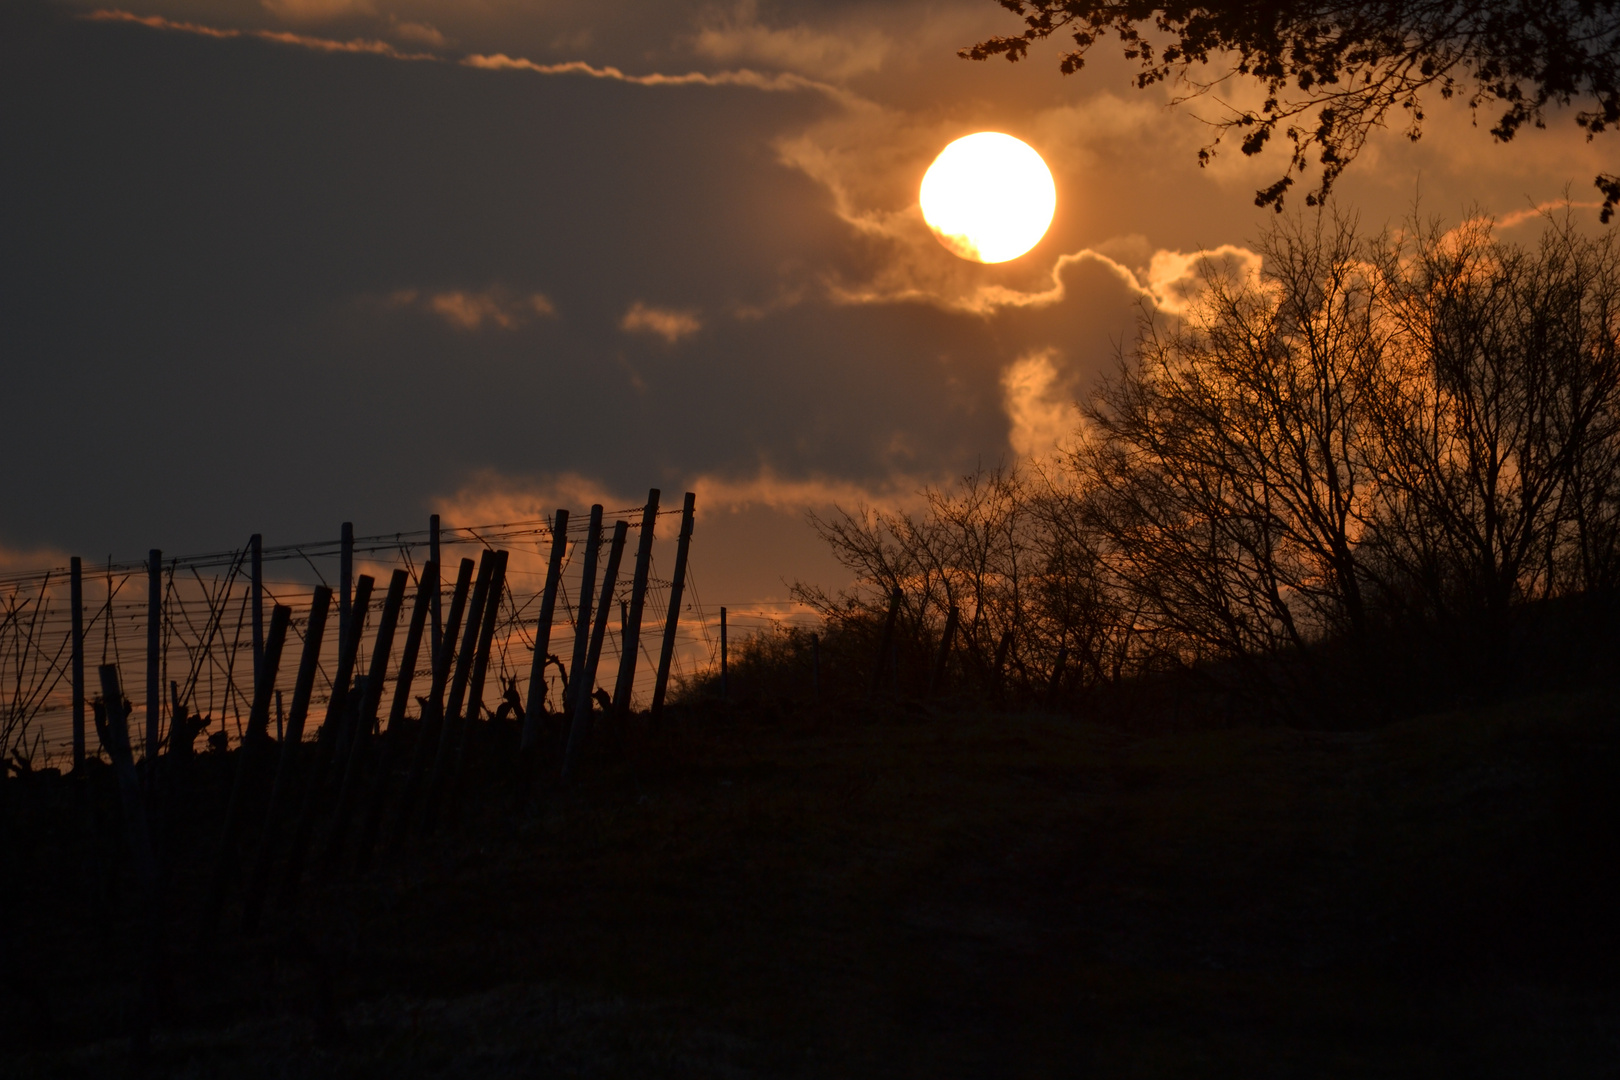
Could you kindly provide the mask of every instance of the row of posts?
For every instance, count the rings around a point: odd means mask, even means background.
[[[591,508],[572,662],[568,671],[565,713],[576,722],[589,715],[596,670],[628,529],[628,522],[615,522],[593,621],[593,596],[601,553],[603,508],[599,503]],[[620,665],[610,708],[617,715],[628,713],[647,589],[660,490],[651,488],[643,513],[629,602],[623,613]],[[148,561],[148,600],[144,753],[153,760],[161,743],[161,699],[162,550],[150,549]],[[544,709],[545,668],[567,542],[568,510],[557,510],[552,526],[552,542],[534,649],[526,714],[534,719]],[[72,726],[73,766],[79,768],[86,758],[86,705],[83,570],[81,557],[73,556],[70,563]],[[651,708],[655,720],[661,715],[672,663],[695,514],[695,494],[684,496],[681,525]],[[261,686],[265,653],[263,606],[263,551],[260,533],[250,537],[251,633],[254,687]],[[343,522],[340,546],[339,642],[348,642],[354,604],[353,560],[354,532],[352,522]],[[431,627],[431,655],[441,656],[446,632],[436,580],[423,615]],[[441,521],[436,513],[430,518],[429,563],[440,567]],[[572,723],[564,769],[572,771],[584,722]],[[532,718],[525,726],[525,744],[537,739]],[[459,582],[453,610],[465,599],[465,583]],[[722,608],[722,642],[726,632]],[[722,645],[722,686],[725,677]]]

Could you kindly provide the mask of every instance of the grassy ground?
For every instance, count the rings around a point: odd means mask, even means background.
[[[1541,699],[1342,736],[1267,729],[1140,737],[1063,718],[935,714],[922,710],[691,715],[676,738],[637,741],[633,762],[603,755],[576,788],[521,816],[491,797],[474,825],[432,840],[374,876],[316,889],[260,939],[231,938],[202,953],[183,914],[172,925],[174,978],[153,1050],[154,1073],[185,1076],[1288,1077],[1620,1077],[1620,880],[1620,735],[1613,706],[1591,694]],[[0,1073],[17,1076],[103,1075],[122,1068],[128,1051],[107,1011],[128,997],[116,947],[63,943],[75,906],[56,902],[37,867],[14,891],[12,920],[30,935],[11,957],[45,970],[43,997],[60,1015],[51,1038],[0,1059]],[[309,1019],[330,993],[342,1030]],[[30,1014],[16,990],[4,1011],[19,1030]]]

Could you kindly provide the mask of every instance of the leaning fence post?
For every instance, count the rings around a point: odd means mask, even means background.
[[[581,692],[594,703],[593,691],[596,686],[596,679],[601,653],[604,646],[608,620],[613,607],[612,596],[617,584],[617,577],[626,541],[628,525],[623,520],[615,523],[597,607],[595,624],[592,633],[586,667],[586,678]]]
[[[654,534],[661,490],[655,488],[649,490],[647,502],[643,512],[627,617],[621,637],[621,653],[619,670],[613,698],[614,713],[621,718],[629,714],[639,645],[639,639],[649,575]]]
[[[350,599],[352,605],[347,632],[339,641],[338,663],[331,682],[331,690],[322,724],[318,732],[318,746],[322,747],[320,758],[322,769],[330,756],[331,749],[341,743],[347,714],[346,710],[361,641],[364,631],[374,579],[367,575],[360,575]]]
[[[251,635],[253,659],[253,675],[256,687],[264,653],[263,623],[262,535],[255,533],[250,538],[251,560]]]
[[[424,564],[420,572],[417,592],[396,677],[395,690],[388,720],[389,730],[404,717],[408,704],[425,627],[439,592],[439,564],[431,560]]]
[[[475,564],[471,558],[463,558],[460,563],[450,609],[447,614],[439,647],[435,653],[429,696],[423,704],[418,734],[390,840],[390,849],[397,849],[404,841],[413,812],[431,747],[436,746],[436,735],[443,718],[445,685],[448,680],[454,639],[464,610]]]
[[[70,562],[71,654],[72,706],[72,740],[73,766],[75,770],[83,766],[86,753],[83,600],[82,561],[75,555]]]
[[[234,873],[237,840],[246,814],[246,803],[257,778],[257,761],[267,737],[269,705],[292,612],[290,608],[277,604],[273,609],[265,649],[264,662],[257,680],[246,733],[237,753],[237,764],[223,824],[221,844],[205,909],[204,929],[209,935],[217,927],[226,889]]]
[[[666,622],[650,713],[650,720],[655,726],[660,721],[675,647],[678,622],[695,513],[695,493],[687,492],[684,497],[681,526],[678,539],[676,560],[673,572],[666,616]]]
[[[583,674],[587,664],[592,623],[591,615],[596,583],[596,572],[601,540],[602,506],[595,503],[591,509],[576,615],[575,639],[570,667],[567,673],[564,697],[564,712],[567,717],[573,717],[576,692],[583,683]],[[588,686],[583,692],[589,693]]]
[[[568,696],[570,720],[565,748],[561,779],[565,784],[571,777],[586,735],[592,703],[591,693],[593,677],[590,660],[593,651],[591,614],[597,557],[600,549],[602,509],[598,503],[592,507],[590,529],[580,595],[573,668],[569,675]],[[611,590],[612,574],[604,574],[605,590]]]
[[[454,825],[460,810],[461,782],[468,746],[482,706],[482,695],[492,648],[493,638],[505,584],[504,580],[508,556],[507,551],[496,551],[482,624],[476,646],[476,654],[468,690],[467,701],[460,723],[455,754],[446,783],[449,818]]]
[[[277,902],[284,907],[289,905],[298,888],[325,788],[328,769],[343,741],[350,710],[349,705],[354,668],[366,622],[374,579],[368,575],[361,575],[356,582],[348,634],[340,643],[339,660],[320,736],[314,749],[314,761],[304,788],[304,799],[296,822]]]
[[[903,593],[898,587],[891,591],[889,604],[876,660],[869,698],[875,698],[880,690],[884,674],[891,661],[891,651],[894,645],[895,628]]]
[[[291,796],[316,674],[319,666],[320,652],[333,594],[327,586],[317,586],[314,590],[293,697],[279,754],[279,763],[273,780],[265,817],[263,835],[250,873],[248,889],[244,898],[243,931],[252,932],[256,927],[262,911],[270,870],[281,828],[283,806]]]
[[[162,613],[161,550],[150,549],[148,563],[147,666],[146,674],[147,696],[145,711],[146,726],[145,743],[145,756],[148,787],[155,787],[157,754],[161,739],[161,663],[160,654]]]
[[[490,585],[496,560],[495,552],[487,548],[481,553],[477,578],[464,620],[461,643],[440,730],[437,748],[423,795],[422,827],[427,831],[436,823],[437,806],[453,754],[452,747],[461,722],[470,674],[476,655],[478,638],[489,597]]]
[[[942,690],[945,682],[948,662],[959,620],[959,608],[955,605],[950,605],[941,640],[938,656],[930,678],[928,693],[930,697]]]
[[[433,601],[439,591],[439,566],[431,560],[421,568],[416,597],[396,680],[395,694],[367,810],[360,829],[356,860],[357,866],[363,869],[368,866],[380,827],[387,796],[390,768],[399,751],[399,741],[404,737],[398,726],[405,715],[420,646]]]
[[[353,523],[345,521],[341,527],[340,554],[340,595],[339,618],[339,638],[340,646],[348,641],[352,606],[354,537]]]
[[[541,727],[540,717],[543,711],[546,694],[545,672],[556,599],[561,576],[561,564],[566,551],[567,510],[557,509],[552,527],[552,544],[543,596],[536,628],[535,641],[520,749],[522,753],[532,753],[539,742]]]
[[[437,657],[443,633],[441,618],[441,597],[436,592],[432,597],[431,620],[430,656]],[[437,566],[442,567],[441,552],[441,522],[440,515],[434,513],[430,518],[429,560]]]
[[[338,766],[341,779],[337,805],[322,858],[322,869],[329,869],[336,861],[358,789],[366,749],[370,742],[372,728],[378,709],[388,662],[409,576],[404,569],[394,569],[373,645],[369,671],[364,680],[364,690],[356,720],[346,739],[338,747]]]

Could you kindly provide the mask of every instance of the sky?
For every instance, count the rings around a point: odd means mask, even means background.
[[[1079,75],[1060,76],[1050,43],[1021,64],[959,60],[955,50],[1018,24],[992,0],[566,4],[544,0],[133,0],[119,7],[20,0],[0,6],[0,348],[8,405],[0,434],[0,564],[58,566],[64,554],[138,560],[150,546],[176,553],[334,537],[342,520],[364,535],[422,528],[430,512],[469,525],[641,504],[649,487],[698,493],[693,560],[710,604],[780,600],[795,579],[838,588],[844,577],[805,520],[806,511],[900,502],[976,467],[1045,452],[1074,422],[1073,402],[1113,366],[1146,311],[1176,312],[1202,253],[1244,262],[1273,214],[1253,207],[1253,192],[1282,173],[1282,152],[1197,163],[1217,101],[1170,106],[1171,88],[1134,89],[1127,64],[1102,49]],[[1460,105],[1433,101],[1422,140],[1380,132],[1338,185],[1337,206],[1375,228],[1410,215],[1496,214],[1504,237],[1533,228],[1533,209],[1566,197],[1595,222],[1593,175],[1613,164],[1615,141],[1588,143],[1562,113],[1503,148]],[[1028,255],[996,267],[962,261],[931,237],[916,204],[921,174],[948,141],[978,130],[1005,131],[1035,146],[1053,170],[1059,198],[1051,231]]]

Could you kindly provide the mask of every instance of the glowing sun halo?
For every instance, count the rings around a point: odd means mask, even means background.
[[[1043,237],[1054,215],[1056,195],[1053,177],[1039,153],[1019,139],[998,132],[980,132],[952,141],[928,168],[920,187],[920,203],[924,218],[942,245],[960,257],[985,263],[998,263],[1014,259],[1031,249]]]

